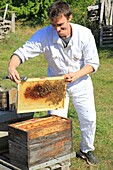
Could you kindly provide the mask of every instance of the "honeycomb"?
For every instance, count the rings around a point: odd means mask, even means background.
[[[46,80],[43,84],[39,83],[39,82],[33,86],[31,86],[27,87],[24,94],[25,98],[30,98],[34,100],[37,100],[41,98],[46,98],[46,102],[49,102],[49,100],[52,104],[57,105],[58,105],[61,100],[62,102],[62,100],[65,96],[65,84],[64,80],[58,80],[51,82],[53,81]]]

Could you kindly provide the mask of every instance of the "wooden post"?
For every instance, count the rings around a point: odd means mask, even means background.
[[[3,23],[5,20],[8,7],[8,4],[6,4],[5,13],[4,11]]]
[[[113,25],[113,1],[111,4],[111,8],[110,21],[110,25]]]
[[[102,47],[103,39],[103,27],[100,27],[100,47]]]
[[[110,17],[111,7],[111,0],[105,0],[105,19],[106,25],[110,25],[109,21]]]
[[[102,0],[101,4],[100,17],[100,25],[102,25],[103,18],[104,10],[104,1],[106,0]]]
[[[12,32],[15,33],[15,12],[12,12],[11,21]]]

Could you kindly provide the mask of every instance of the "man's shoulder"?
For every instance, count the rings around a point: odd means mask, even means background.
[[[50,33],[52,30],[51,26],[46,26],[44,27],[39,29],[32,35],[31,40],[37,41],[38,40],[44,41],[42,40],[48,37],[49,34],[50,36]]]
[[[71,23],[72,28],[77,31],[81,31],[90,32],[92,31],[88,28],[82,25],[74,23]]]
[[[43,32],[47,33],[45,32],[50,31],[52,30],[52,26],[51,25],[43,27],[36,31],[38,32],[42,32],[45,33]]]

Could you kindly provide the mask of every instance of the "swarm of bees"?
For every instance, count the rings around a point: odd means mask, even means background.
[[[46,102],[50,102],[49,101],[53,104],[55,105],[59,104],[59,103],[65,96],[65,88],[66,90],[65,82],[61,80],[57,80],[53,82],[51,82],[48,80],[46,80],[43,84],[39,83],[38,83],[31,87],[32,86],[27,87],[24,94],[25,98],[30,98],[36,100],[40,98],[45,98],[46,96]]]

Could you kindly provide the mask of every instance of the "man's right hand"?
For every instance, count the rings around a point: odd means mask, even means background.
[[[17,85],[20,81],[20,78],[19,74],[16,69],[9,67],[8,70],[8,76],[10,80],[15,82]]]
[[[20,64],[20,60],[18,56],[17,55],[13,55],[10,60],[8,66],[8,75],[9,79],[13,80],[12,81],[16,82],[17,85],[20,81],[20,77],[18,71],[16,69]]]

